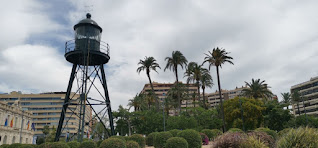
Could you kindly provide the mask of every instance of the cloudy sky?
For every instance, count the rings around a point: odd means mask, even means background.
[[[108,81],[109,92],[113,110],[117,109],[120,104],[127,105],[129,100],[138,93],[148,81],[145,73],[136,74],[137,63],[146,56],[153,56],[163,68],[166,63],[163,58],[171,55],[172,51],[177,50],[181,51],[189,61],[203,63],[204,54],[216,47],[221,47],[227,50],[234,59],[235,65],[225,64],[220,72],[222,89],[233,89],[237,86],[243,86],[245,81],[250,82],[252,78],[264,80],[270,86],[272,91],[280,97],[280,92],[288,92],[291,86],[308,80],[312,77],[318,76],[317,58],[318,54],[318,16],[317,1],[313,0],[304,1],[290,0],[261,1],[249,0],[212,1],[208,0],[162,0],[158,1],[152,0],[76,0],[72,1],[68,0],[43,1],[37,0],[11,0],[9,1],[0,1],[1,8],[0,39],[0,93],[6,93],[13,91],[21,91],[25,93],[36,93],[56,91],[66,91],[68,81],[72,65],[64,59],[64,45],[67,40],[73,39],[73,25],[85,17],[86,12],[91,12],[93,18],[103,29],[102,40],[109,43],[111,48],[111,59],[105,68]],[[161,70],[156,73],[151,73],[153,81],[162,82],[174,82],[175,78],[173,72]],[[214,66],[211,71],[215,84],[216,84],[216,74]],[[217,85],[210,89],[206,92],[215,92]],[[183,77],[184,70],[179,69],[179,76]]]

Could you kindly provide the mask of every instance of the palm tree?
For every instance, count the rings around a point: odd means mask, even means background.
[[[187,66],[185,73],[184,72],[184,77],[188,77],[189,78],[191,76],[194,66],[198,64],[194,62],[190,62]],[[193,96],[189,94],[189,90],[190,84],[189,86],[190,81],[187,80],[186,85],[187,83],[187,100],[191,98],[190,96]],[[193,102],[194,106],[195,108],[195,102]],[[187,101],[186,103],[186,109],[187,107]],[[195,101],[194,98],[193,100]]]
[[[207,62],[209,63],[209,71],[212,65],[216,67],[217,75],[218,85],[221,108],[221,111],[223,123],[223,133],[226,131],[224,115],[223,101],[221,92],[221,88],[219,74],[219,67],[222,68],[222,64],[229,63],[233,65],[235,64],[230,60],[234,59],[232,57],[228,56],[229,52],[226,52],[225,49],[219,48],[217,47],[212,50],[212,52],[210,51],[207,53],[209,54],[205,54],[206,56],[204,60],[203,64]]]
[[[197,92],[199,102],[201,100],[200,97],[200,81],[202,77],[202,76],[204,73],[208,73],[208,70],[204,68],[201,67],[203,66],[196,64],[198,63],[192,62],[190,62],[191,66],[192,66],[190,70],[191,71],[186,71],[185,75],[189,78],[187,78],[187,83],[191,82],[192,81],[193,83],[196,82],[197,89],[198,93]]]
[[[259,80],[261,79],[256,79],[255,81],[253,78],[251,83],[245,82],[247,86],[248,87],[242,90],[244,96],[251,98],[257,99],[262,98],[267,100],[267,99],[272,97],[273,95],[273,93],[267,88],[269,88],[267,84],[266,85],[265,80],[261,81]]]
[[[173,51],[172,53],[172,57],[166,57],[165,59],[167,62],[166,66],[164,70],[165,71],[167,69],[171,70],[175,73],[176,79],[177,88],[179,91],[178,84],[179,84],[178,77],[178,65],[180,65],[183,70],[183,66],[186,66],[187,64],[187,60],[184,56],[180,51]],[[178,92],[178,100],[179,114],[181,111],[181,104],[180,95]]]
[[[201,83],[201,87],[203,91],[203,100],[204,104],[203,104],[206,110],[207,109],[209,108],[206,106],[205,92],[205,88],[207,88],[205,87],[212,88],[213,84],[212,77],[206,68],[204,71],[206,70],[206,72],[203,72],[202,76],[201,74],[201,81],[200,79]]]
[[[282,103],[284,103],[287,107],[287,109],[288,111],[289,107],[291,99],[291,95],[288,91],[287,93],[281,93],[281,94],[283,98]]]
[[[152,57],[145,57],[145,60],[140,60],[140,62],[138,64],[142,65],[141,66],[137,68],[137,72],[139,73],[144,70],[146,70],[146,73],[149,80],[150,86],[151,84],[152,93],[154,96],[156,103],[156,108],[158,112],[159,110],[159,102],[157,97],[155,97],[155,94],[153,86],[150,75],[150,71],[152,70],[158,73],[156,69],[157,68],[161,69],[158,63],[156,63],[156,60]]]
[[[292,96],[291,100],[292,99],[294,105],[296,103],[297,104],[298,112],[299,117],[300,115],[299,103],[301,100],[301,96],[299,91],[298,90],[294,90],[296,91],[293,91],[291,95]]]
[[[139,95],[138,97],[138,93],[134,98],[129,100],[128,106],[133,107],[134,107],[134,111],[136,111],[140,110],[141,104],[139,96],[140,97]]]

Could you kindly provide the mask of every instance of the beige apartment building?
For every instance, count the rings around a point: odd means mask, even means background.
[[[244,86],[240,87],[236,87],[235,89],[231,90],[221,90],[222,98],[224,99],[223,101],[230,99],[232,99],[238,96],[241,96],[242,94],[242,90],[248,87],[243,87]],[[220,100],[219,93],[217,90],[216,92],[207,94],[206,97],[207,95],[208,102],[210,105],[210,107],[214,107],[213,108],[217,106],[218,104],[219,106]]]
[[[166,98],[169,90],[174,87],[175,83],[162,83],[154,82],[152,83],[153,85],[155,94],[157,95],[160,100],[161,101]],[[185,88],[189,90],[189,94],[197,93],[197,86],[194,85],[196,84],[188,84],[188,87],[187,84],[183,84],[187,86]],[[192,105],[193,100],[186,100],[182,99],[181,106],[182,107],[193,107],[193,103]],[[151,86],[148,82],[148,84],[145,84],[143,89],[142,89],[141,93],[150,92],[151,92]],[[177,110],[170,110],[168,114],[172,116],[177,114],[176,111]],[[178,82],[182,84],[184,83],[180,82]]]
[[[31,126],[32,124],[32,113],[27,111],[23,111],[18,105],[17,103],[16,103],[12,105],[7,105],[6,103],[0,102],[0,145],[5,144],[21,143],[24,144],[32,144],[33,140],[33,137],[34,133]]]
[[[36,94],[24,94],[20,92],[12,92],[9,94],[0,94],[0,102],[10,105],[14,104],[15,102],[25,111],[32,111],[33,121],[35,125],[35,132],[34,130],[35,137],[40,136],[44,136],[42,131],[44,126],[47,125],[51,128],[54,126],[57,129],[58,125],[66,92],[55,92]],[[73,113],[71,110],[67,110],[65,117],[65,121],[69,120],[67,125],[63,126],[65,127],[63,131],[61,136],[66,136],[66,132],[70,134],[70,136],[75,135],[78,131],[79,116],[75,115],[79,113],[80,107],[76,107],[75,105],[69,105],[69,108],[73,110]],[[92,112],[91,108],[87,106],[86,109],[85,121],[86,123],[85,129],[85,133],[90,130],[88,125],[92,118]],[[78,103],[77,99],[81,96],[78,94],[71,93],[72,99],[73,97],[72,103],[76,104]]]
[[[301,96],[301,100],[299,103],[300,115],[305,114],[305,110],[307,115],[318,115],[318,77],[313,77],[308,81],[292,86],[290,90],[291,92],[292,93],[297,90],[300,92]],[[298,113],[297,104],[292,104],[293,112],[295,116],[298,116]],[[302,99],[304,99],[304,103],[305,107],[304,108]]]

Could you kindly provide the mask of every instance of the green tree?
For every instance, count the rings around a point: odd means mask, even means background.
[[[247,86],[248,87],[242,90],[244,96],[251,98],[257,99],[261,98],[267,100],[273,96],[272,92],[270,91],[268,86],[265,82],[265,80],[261,81],[259,80],[261,79],[256,79],[255,81],[253,78],[251,83],[245,82]]]
[[[131,134],[130,119],[131,113],[128,111],[129,110],[124,108],[120,105],[118,109],[118,111],[114,112],[113,113],[114,118],[116,121],[116,131],[120,134],[118,135],[125,136],[126,134],[130,135]]]
[[[45,137],[50,133],[50,129],[48,125],[46,125],[44,126],[42,131]]]
[[[260,126],[263,122],[263,117],[262,113],[265,109],[264,104],[261,100],[253,99],[242,97],[235,97],[234,99],[226,100],[224,104],[224,108],[227,126],[230,128],[242,128],[242,124],[244,124],[245,128],[247,130],[252,130]],[[244,123],[241,119],[241,111],[240,104],[239,100],[243,101],[242,102],[243,115],[244,119]]]
[[[158,63],[156,63],[156,60],[152,57],[145,57],[145,60],[139,60],[141,61],[137,64],[141,65],[141,66],[137,68],[137,72],[140,73],[140,72],[145,70],[148,78],[149,80],[150,85],[151,85],[152,92],[155,96],[155,94],[153,86],[150,75],[150,71],[152,70],[158,73],[156,69],[158,68],[161,69]],[[154,96],[155,97],[157,112],[159,109],[159,100]]]
[[[301,100],[301,95],[298,90],[295,90],[293,91],[291,96],[293,97],[291,98],[294,105],[296,103],[297,104],[298,112],[299,117],[300,115],[299,103]]]
[[[283,98],[282,102],[281,103],[285,104],[287,108],[288,111],[291,100],[291,95],[288,91],[287,93],[281,93],[281,94]]]
[[[204,60],[203,64],[207,62],[209,63],[209,71],[212,65],[216,67],[217,75],[218,85],[219,93],[221,108],[221,114],[223,122],[223,134],[226,130],[224,115],[223,101],[221,91],[221,87],[219,75],[219,67],[222,68],[222,64],[229,63],[233,65],[235,64],[232,61],[233,58],[229,56],[228,57],[229,52],[226,52],[225,49],[222,49],[217,47],[212,50],[212,52],[210,51],[209,50],[208,54],[204,54],[207,56],[204,59]]]
[[[180,65],[183,70],[184,65],[185,66],[186,66],[188,61],[187,60],[183,54],[179,51],[173,51],[172,53],[172,57],[166,57],[165,59],[167,62],[166,66],[164,70],[165,71],[167,69],[171,70],[175,73],[176,79],[176,84],[179,84],[178,77],[178,65]],[[178,100],[179,114],[181,111],[181,104],[180,95],[178,92]],[[178,90],[180,89],[178,88],[177,88]]]
[[[215,109],[211,109],[207,110],[203,108],[199,107],[195,108],[193,108],[189,111],[194,118],[195,118],[198,123],[199,126],[203,129],[220,129],[222,126],[222,121],[223,120],[219,119],[217,110]]]
[[[132,127],[136,133],[148,135],[149,133],[163,131],[163,117],[162,112],[158,112],[153,110],[144,110],[146,111],[141,111],[133,112],[131,118]]]
[[[54,126],[50,129],[49,130],[49,136],[47,136],[45,142],[54,142],[55,137],[56,133],[56,128]]]
[[[265,127],[267,127],[273,130],[279,131],[284,129],[288,127],[288,122],[292,119],[292,115],[290,114],[289,110],[285,110],[283,109],[284,105],[279,104],[276,99],[272,101],[269,101],[265,103],[265,108],[266,108],[263,113],[264,119],[264,123]]]

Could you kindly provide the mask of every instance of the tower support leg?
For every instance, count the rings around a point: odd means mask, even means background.
[[[70,102],[69,103],[70,97],[70,95],[72,87],[73,82],[75,78],[75,74],[77,66],[77,64],[73,64],[72,70],[70,78],[68,85],[66,94],[64,102],[62,109],[62,110],[58,126],[55,137],[55,142],[59,141],[59,137],[60,137],[63,124],[65,116],[66,111]]]
[[[101,65],[100,66],[101,72],[103,85],[105,94],[106,102],[107,109],[109,117],[110,126],[111,130],[111,134],[112,136],[115,135],[114,125],[113,123],[113,119],[111,107],[110,102],[108,91],[106,80],[106,78],[103,64]]]

